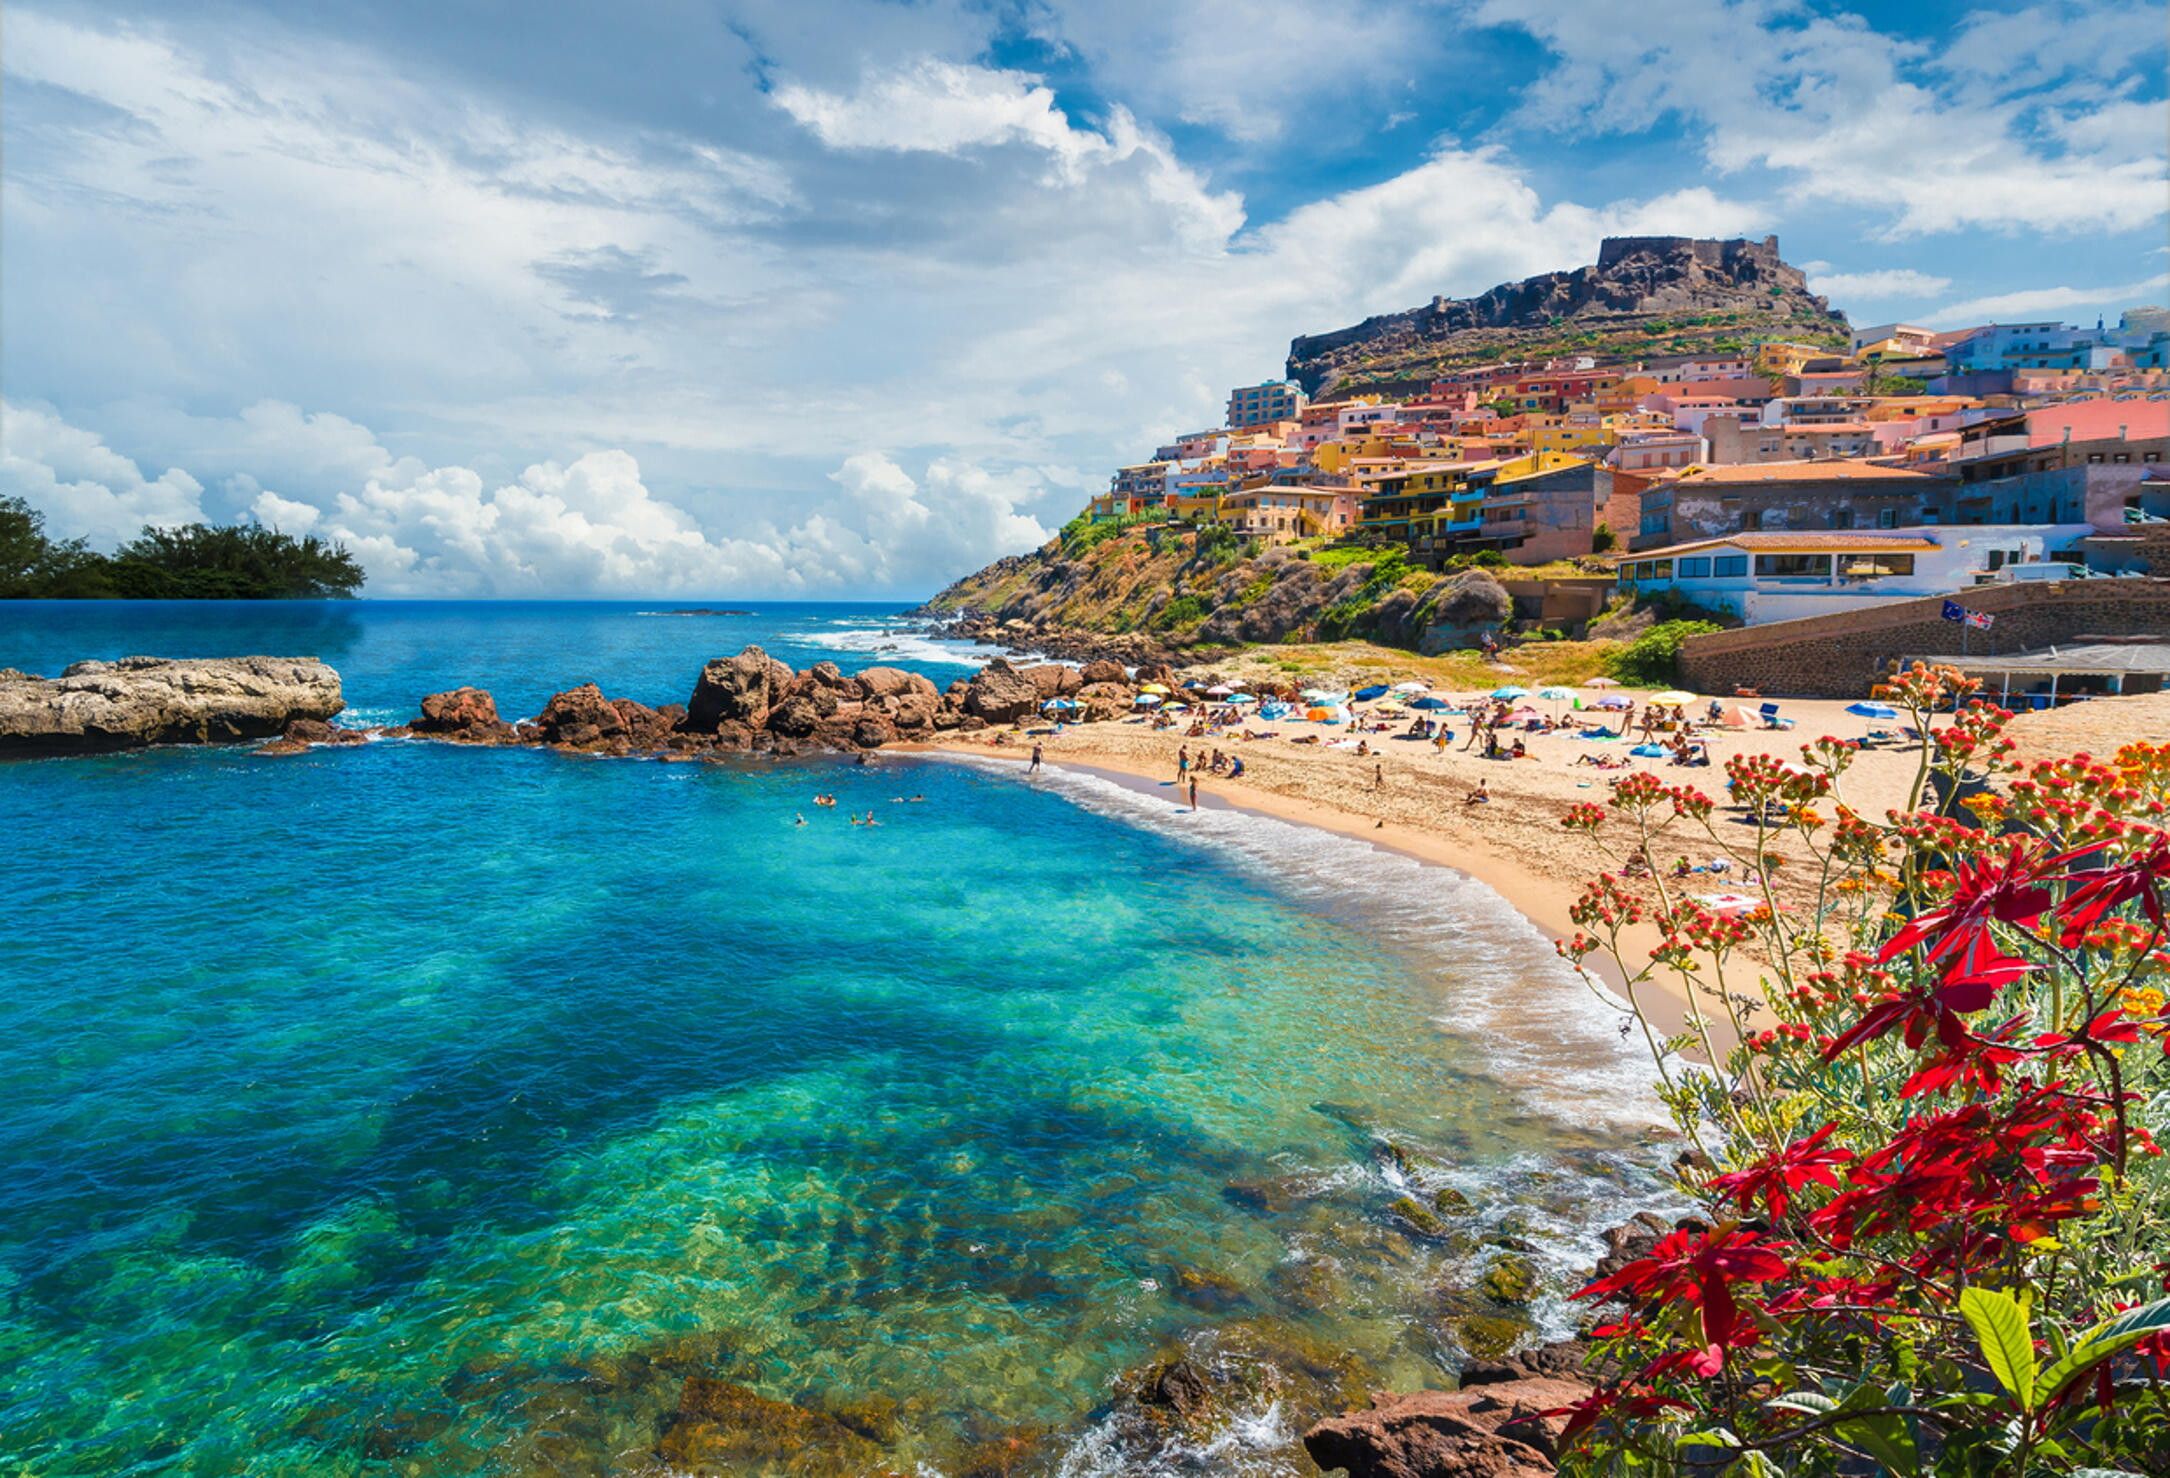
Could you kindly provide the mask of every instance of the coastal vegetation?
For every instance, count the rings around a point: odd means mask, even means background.
[[[166,528],[148,526],[110,555],[95,552],[81,539],[55,540],[45,533],[43,515],[21,498],[0,497],[0,599],[321,599],[353,596],[366,580],[361,566],[344,546],[309,535],[294,536],[254,523],[223,525],[195,524]]]
[[[1921,736],[1909,803],[1878,821],[1847,804],[1856,743],[1827,737],[1802,745],[1798,762],[1742,754],[1727,762],[1730,803],[1747,807],[1751,830],[1721,824],[1722,806],[1693,786],[1636,774],[1606,804],[1573,806],[1565,825],[1603,844],[1617,867],[1588,885],[1562,953],[1619,971],[1688,1151],[1679,1162],[1678,1189],[1699,1211],[1580,1295],[1612,1312],[1601,1328],[1603,1355],[1625,1374],[1575,1406],[1562,1440],[1568,1473],[1907,1474],[2159,1473],[2170,1446],[2170,1298],[2164,1298],[2170,1183],[2158,1138],[2170,1092],[2165,976],[2170,970],[2170,744],[2132,743],[2113,755],[2015,763],[2003,712],[1957,672],[1914,667],[1877,691]],[[1749,892],[1717,905],[1667,869],[1683,848],[1723,856]],[[1667,1038],[1643,1005],[1669,983],[1696,1004],[1682,1031]],[[1775,893],[1781,840],[1812,874]]]

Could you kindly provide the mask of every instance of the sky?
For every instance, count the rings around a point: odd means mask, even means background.
[[[1290,338],[1591,260],[1606,234],[1779,235],[1784,253],[1858,323],[2094,317],[2170,297],[2170,123],[2162,0],[1975,6],[1673,0],[1624,12],[1615,0],[911,0],[623,0],[607,7],[522,0],[377,4],[8,0],[0,19],[0,488],[45,512],[50,532],[108,547],[148,523],[246,519],[340,539],[364,562],[372,596],[920,597],[988,560],[1042,543],[1121,463],[1219,419],[1229,387],[1279,375]]]

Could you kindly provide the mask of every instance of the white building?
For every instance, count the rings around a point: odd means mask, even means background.
[[[1732,614],[1748,625],[1823,615],[1958,591],[1980,583],[2069,578],[2084,574],[2083,566],[2049,557],[2075,547],[2090,530],[2086,525],[2036,525],[2028,526],[1930,526],[1867,532],[1747,532],[1644,551],[1618,565],[1621,590],[1648,596],[1667,590],[1703,608]]]

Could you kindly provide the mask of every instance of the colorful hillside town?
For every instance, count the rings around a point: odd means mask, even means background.
[[[1274,380],[1230,391],[1224,425],[1177,435],[1146,460],[1118,468],[1087,517],[1223,527],[1266,544],[1312,541],[1403,546],[1409,561],[1429,567],[1579,564],[1647,597],[1665,593],[1748,624],[1820,615],[1991,583],[2143,575],[2170,550],[2170,309],[2139,308],[2090,329],[2040,321],[1938,331],[1896,321],[1854,330],[1847,350],[1778,341],[1623,362],[1596,355],[1460,368],[1420,386],[1311,399],[1295,381]]]

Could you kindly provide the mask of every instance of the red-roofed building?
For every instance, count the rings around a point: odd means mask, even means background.
[[[2170,398],[2123,400],[2104,399],[2069,402],[2031,410],[2026,414],[2030,446],[2048,446],[2067,441],[2152,440],[2170,436]]]

